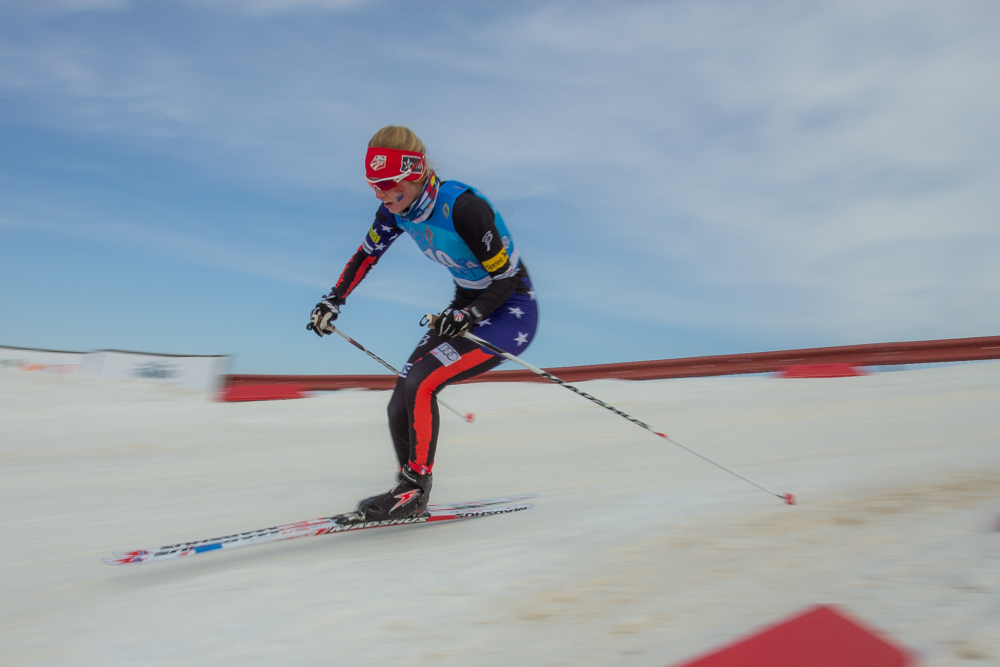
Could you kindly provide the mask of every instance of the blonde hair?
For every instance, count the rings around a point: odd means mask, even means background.
[[[426,147],[420,138],[410,129],[404,126],[389,125],[380,129],[373,135],[368,144],[369,149],[375,147],[418,152],[425,155],[425,164],[424,173],[417,183],[423,183],[434,170],[426,156]]]

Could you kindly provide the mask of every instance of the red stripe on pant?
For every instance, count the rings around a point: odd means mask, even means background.
[[[433,436],[433,417],[431,409],[431,401],[435,391],[455,376],[495,357],[478,349],[465,354],[457,361],[448,366],[443,366],[430,374],[419,387],[414,402],[413,427],[416,436],[415,457],[410,462],[411,468],[421,474],[429,473],[433,464],[428,465],[430,446]]]

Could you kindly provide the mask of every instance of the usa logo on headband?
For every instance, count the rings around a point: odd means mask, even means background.
[[[367,151],[365,160],[366,178],[370,184],[409,181],[419,181],[424,175],[426,170],[423,152],[407,151],[385,147],[370,147]]]

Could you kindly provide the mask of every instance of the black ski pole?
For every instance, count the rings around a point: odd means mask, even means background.
[[[358,349],[362,351],[386,368],[395,375],[399,376],[399,371],[382,359],[354,340],[338,328],[333,327],[335,332]],[[464,415],[453,408],[438,397],[438,403],[458,416],[468,423],[473,423],[475,418],[473,413],[465,413]]]
[[[778,494],[693,448],[684,444],[662,432],[657,431],[647,424],[608,404],[547,372],[532,365],[471,333],[466,331],[462,335],[484,347],[569,390],[603,407],[637,425],[674,444],[745,481],[763,491],[780,499],[788,505],[795,505],[795,498],[792,493]],[[424,316],[428,323],[432,325],[437,316],[429,314]]]

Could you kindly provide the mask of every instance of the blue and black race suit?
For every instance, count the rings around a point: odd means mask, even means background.
[[[456,181],[436,183],[433,175],[424,187],[439,187],[432,214],[422,222],[408,220],[405,214],[391,214],[384,205],[379,207],[374,222],[359,249],[350,260],[332,291],[345,300],[395,240],[407,232],[426,256],[449,269],[456,286],[451,308],[475,307],[482,319],[472,332],[515,356],[527,348],[537,329],[537,303],[527,269],[499,211],[477,190]],[[400,466],[407,463],[420,474],[432,471],[440,422],[436,396],[445,386],[477,375],[498,366],[504,359],[463,337],[443,338],[431,331],[422,338],[399,375],[388,408],[390,430]]]

